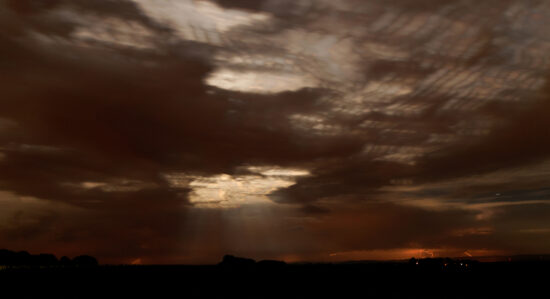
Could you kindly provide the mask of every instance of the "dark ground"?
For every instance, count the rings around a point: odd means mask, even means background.
[[[4,293],[15,291],[17,295],[4,298],[34,298],[38,295],[52,294],[57,297],[88,298],[150,296],[154,298],[550,298],[550,261],[505,262],[483,263],[471,261],[452,261],[440,259],[403,262],[389,262],[326,264],[287,264],[276,262],[264,262],[256,263],[245,260],[230,261],[211,266],[123,266],[57,267],[19,267],[0,270],[0,286]]]

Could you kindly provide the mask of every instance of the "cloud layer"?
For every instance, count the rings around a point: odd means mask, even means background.
[[[550,140],[547,114],[550,101],[548,52],[550,43],[544,22],[550,15],[550,5],[544,1],[414,1],[337,1],[193,1],[189,0],[156,2],[136,0],[66,1],[4,0],[0,2],[0,73],[2,85],[0,108],[0,242],[14,249],[56,252],[60,255],[93,254],[107,262],[192,263],[215,262],[225,253],[292,260],[334,260],[350,258],[380,258],[429,252],[443,255],[470,252],[501,254],[549,252],[548,195]]]

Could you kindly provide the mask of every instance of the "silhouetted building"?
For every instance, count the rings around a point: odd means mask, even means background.
[[[86,255],[76,257],[72,260],[64,255],[59,261],[53,254],[46,254],[44,253],[36,255],[32,255],[25,251],[16,252],[4,249],[0,249],[0,266],[17,267],[23,266],[34,267],[38,267],[45,266],[49,267],[56,266],[97,266],[98,262],[96,258]]]

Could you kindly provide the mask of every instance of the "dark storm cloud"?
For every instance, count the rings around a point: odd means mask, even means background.
[[[543,170],[529,170],[549,158],[548,91],[540,86],[548,78],[539,19],[550,10],[542,3],[519,4],[515,1],[482,3],[450,1],[395,1],[387,5],[380,1],[216,1],[221,7],[266,14],[267,21],[255,21],[224,29],[219,42],[199,35],[222,26],[178,28],[178,24],[166,22],[134,1],[25,1],[0,1],[0,78],[3,84],[0,105],[0,190],[12,192],[11,201],[21,196],[45,200],[52,206],[39,206],[33,214],[15,210],[9,216],[0,241],[35,248],[51,242],[52,250],[78,254],[78,248],[87,248],[110,261],[125,261],[138,256],[154,263],[154,256],[165,255],[164,261],[211,261],[231,250],[257,256],[322,255],[332,251],[381,250],[412,247],[511,250],[536,249],[538,242],[526,233],[544,229],[545,204],[534,222],[527,221],[532,207],[504,203],[542,202],[547,194]],[[267,222],[259,226],[258,217],[239,209],[224,211],[195,209],[189,199],[194,189],[183,179],[177,187],[165,177],[172,173],[208,177],[221,174],[252,175],[243,166],[268,165],[308,170],[312,175],[297,177],[295,185],[270,192],[269,198],[277,204]],[[305,79],[304,87],[268,93],[222,88],[207,80],[223,69],[232,71],[229,81],[251,73],[255,79],[274,74]],[[523,173],[536,173],[536,184],[523,180],[466,181],[472,176],[495,173],[495,178],[511,167],[524,167]],[[438,200],[431,207],[405,203],[427,198]],[[493,206],[474,206],[493,202],[488,195],[504,190]],[[523,238],[531,242],[524,248],[513,243]],[[230,235],[220,227],[233,225]],[[243,227],[251,227],[248,235],[242,237]],[[255,240],[266,241],[254,250]],[[540,244],[541,250],[550,250],[547,244]],[[525,8],[537,8],[537,15]]]
[[[377,193],[376,189],[382,186],[390,184],[391,180],[407,173],[411,168],[397,163],[389,162],[364,160],[360,158],[336,160],[333,164],[319,166],[313,177],[300,179],[297,184],[288,188],[276,191],[270,195],[275,201],[282,202],[288,201],[295,202],[313,202],[328,197],[346,195],[361,199],[367,200]]]
[[[4,74],[7,80],[6,98],[2,103],[2,117],[18,124],[18,135],[4,143],[6,160],[2,165],[2,184],[5,189],[17,191],[22,194],[54,199],[73,200],[95,190],[83,191],[80,196],[62,184],[123,178],[155,183],[160,189],[167,185],[159,175],[163,172],[182,170],[203,173],[228,172],[248,159],[262,163],[310,158],[330,152],[335,146],[321,142],[313,152],[294,143],[291,130],[281,122],[287,111],[305,109],[311,104],[317,93],[307,91],[264,97],[261,106],[250,102],[259,100],[245,95],[234,95],[245,104],[230,103],[227,95],[208,95],[201,80],[212,69],[208,64],[186,57],[185,50],[176,45],[167,52],[183,52],[177,56],[152,54],[145,57],[159,64],[155,67],[148,67],[115,57],[108,59],[93,57],[106,53],[74,47],[50,54],[38,44],[17,44],[14,37],[8,37],[20,48],[7,63],[15,69]],[[14,144],[28,144],[32,150],[24,151]],[[50,147],[58,150],[44,151],[42,147]],[[130,12],[122,9],[125,18]],[[69,57],[77,55],[78,61]],[[111,15],[118,10],[110,10]]]
[[[474,140],[465,144],[457,145],[443,150],[425,158],[422,162],[426,168],[427,173],[432,173],[439,177],[448,175],[455,176],[460,176],[465,174],[480,173],[519,165],[532,164],[543,161],[550,156],[550,132],[547,128],[549,124],[548,117],[544,114],[550,107],[550,94],[546,93],[541,101],[530,107],[516,107],[512,110],[501,111],[501,117],[507,116],[502,120],[503,124],[482,139]]]
[[[382,130],[378,127],[364,129],[357,137],[365,143],[372,143],[405,149],[409,146],[427,147],[426,152],[419,155],[414,164],[404,164],[398,161],[379,161],[382,156],[393,152],[383,151],[376,156],[362,155],[357,152],[352,155],[317,165],[315,176],[301,179],[298,184],[273,194],[274,200],[311,201],[340,194],[356,195],[368,198],[376,194],[376,189],[396,180],[410,179],[418,183],[476,175],[507,168],[530,165],[546,160],[550,151],[546,143],[549,138],[544,111],[548,110],[549,97],[544,88],[522,93],[522,99],[531,101],[519,103],[488,101],[477,109],[461,108],[486,99],[477,99],[469,94],[458,102],[453,110],[444,107],[453,102],[455,95],[434,85],[435,89],[418,93],[414,96],[399,98],[394,102],[406,101],[413,111],[417,107],[423,107],[417,115],[385,115],[379,112],[366,114],[359,120],[390,123],[391,125]],[[472,63],[489,69],[502,66],[507,55],[503,48],[496,48],[494,41],[498,38],[509,38],[510,33],[493,30],[490,26],[500,21],[494,14],[510,10],[510,6],[502,5],[490,12],[483,6],[477,6],[479,14],[488,18],[483,27],[490,36],[474,57],[461,60],[449,69],[449,73],[469,71]],[[439,68],[422,67],[412,60],[402,62],[382,60],[375,61],[367,71],[371,80],[395,75],[404,79],[443,73],[445,66],[443,61]],[[412,16],[392,17],[395,24],[402,18],[404,23],[410,22],[416,12],[431,13],[454,2],[433,2],[425,1],[414,5]],[[448,6],[458,13],[447,16],[453,21],[462,22],[458,12],[473,6],[471,2]],[[427,145],[438,135],[449,135],[453,141],[432,149]],[[400,38],[404,42],[420,48],[419,40]],[[504,98],[506,92],[512,94],[520,91],[511,89],[502,91],[495,99]],[[405,2],[394,2],[395,7],[404,9],[410,6]],[[387,31],[400,30],[389,21]],[[543,81],[547,79],[545,68],[539,75]],[[341,125],[361,124],[355,119]],[[519,90],[530,86],[526,82],[517,86]],[[463,85],[460,89],[470,89],[472,85]],[[439,77],[453,80],[454,75]],[[463,125],[467,126],[463,130],[457,127]],[[235,6],[246,6],[244,2]],[[490,131],[486,136],[483,130]],[[418,51],[419,56],[426,54]],[[479,36],[482,41],[486,38]],[[468,80],[463,76],[462,81]]]
[[[67,9],[78,16],[92,14],[102,18],[112,17],[126,22],[135,21],[163,34],[171,34],[146,17],[133,3],[105,1],[91,7],[87,2],[26,2],[3,2],[7,9],[2,20],[14,30],[3,30],[1,38],[4,42],[1,74],[4,88],[0,115],[4,128],[1,132],[2,162],[0,166],[0,185],[3,190],[14,192],[18,196],[28,196],[77,206],[90,211],[78,219],[66,215],[47,217],[28,215],[26,224],[12,219],[3,234],[3,241],[39,249],[45,241],[55,245],[52,251],[67,251],[78,254],[74,246],[89,249],[106,258],[120,258],[124,256],[155,256],[158,251],[178,248],[180,225],[187,209],[189,188],[170,186],[163,175],[170,172],[185,172],[205,175],[232,172],[235,167],[248,163],[290,164],[318,157],[336,155],[358,145],[338,137],[325,140],[316,140],[306,136],[298,143],[295,138],[300,136],[283,121],[289,111],[310,110],[319,94],[314,89],[271,96],[253,96],[244,94],[208,93],[202,79],[213,69],[207,58],[213,47],[192,42],[155,42],[158,51],[139,50],[106,43],[81,46],[72,34],[81,26],[53,13],[58,9]],[[34,38],[34,32],[65,39],[65,44],[48,44]],[[150,250],[140,247],[143,239],[154,239],[159,248]],[[205,50],[198,57],[195,51],[201,48]],[[53,207],[39,213],[52,213]],[[119,246],[127,253],[115,252]]]

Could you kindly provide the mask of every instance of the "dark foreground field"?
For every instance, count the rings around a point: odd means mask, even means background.
[[[274,262],[258,263],[228,263],[210,266],[108,266],[86,267],[20,267],[0,270],[0,286],[6,295],[15,290],[18,296],[5,298],[23,298],[49,294],[59,297],[82,298],[95,298],[112,297],[127,298],[144,295],[153,298],[549,298],[550,263],[543,261],[482,263],[467,261],[454,261],[450,263],[444,260],[431,261],[421,260],[418,264],[414,261],[405,262],[329,264],[286,264]]]

